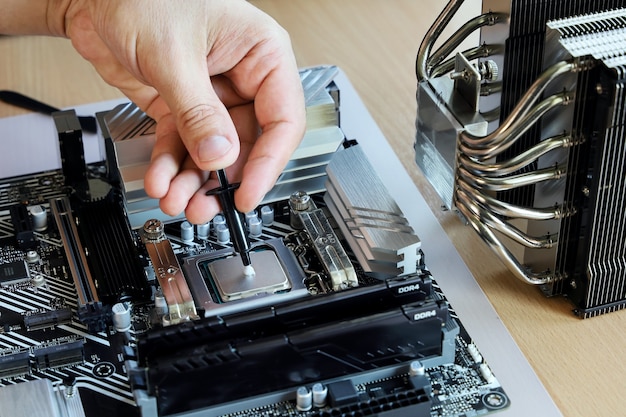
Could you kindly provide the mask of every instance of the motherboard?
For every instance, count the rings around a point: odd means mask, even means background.
[[[73,110],[55,113],[62,169],[2,179],[0,189],[0,416],[238,416],[324,417],[339,416],[480,416],[507,408],[511,401],[431,274],[421,242],[370,163],[357,138],[346,137],[341,128],[341,91],[333,80],[338,70],[333,66],[321,66],[300,71],[307,104],[307,133],[274,187],[255,211],[241,214],[256,275],[243,275],[241,261],[233,248],[225,217],[220,214],[207,224],[193,225],[182,216],[165,216],[143,190],[142,176],[149,162],[155,123],[130,102],[97,115],[107,159],[87,164],[82,156],[81,128]]]

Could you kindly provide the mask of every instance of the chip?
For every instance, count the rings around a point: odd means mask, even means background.
[[[21,260],[17,261],[13,261],[8,263],[0,264],[0,286],[7,286],[16,284],[28,281],[30,277],[29,271],[25,261]]]

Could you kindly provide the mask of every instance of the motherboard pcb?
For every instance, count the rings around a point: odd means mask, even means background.
[[[242,214],[256,271],[254,278],[241,274],[241,261],[233,247],[223,215],[197,226],[182,217],[172,218],[158,213],[156,204],[140,192],[120,151],[128,152],[129,140],[150,141],[150,120],[131,104],[99,116],[108,160],[75,168],[76,160],[64,162],[61,170],[2,179],[0,187],[0,416],[284,416],[481,416],[509,407],[509,398],[431,274],[419,240],[368,161],[356,138],[343,137],[339,120],[341,92],[333,82],[334,67],[322,67],[302,70],[310,127],[301,146],[267,199],[254,212]],[[67,129],[74,125],[72,111],[56,115],[61,149],[80,146],[80,129]]]

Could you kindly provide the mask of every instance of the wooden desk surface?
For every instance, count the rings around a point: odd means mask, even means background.
[[[569,416],[617,416],[626,413],[626,395],[622,392],[626,382],[626,363],[622,356],[626,346],[626,310],[583,321],[572,316],[570,303],[564,298],[546,299],[538,290],[517,281],[470,228],[463,225],[454,214],[440,210],[440,201],[413,163],[414,120],[416,112],[414,63],[416,53],[424,33],[444,5],[444,1],[382,0],[327,0],[307,1],[253,0],[252,2],[272,15],[290,32],[299,65],[336,64],[344,70],[377,123],[393,146],[406,169],[416,183],[498,313],[564,415]],[[67,40],[35,37],[0,37],[0,89],[17,90],[59,107],[64,107],[121,97],[120,93],[100,80],[95,71],[75,53]],[[0,103],[0,117],[22,114],[24,111]],[[465,7],[478,9],[478,0],[471,0]]]

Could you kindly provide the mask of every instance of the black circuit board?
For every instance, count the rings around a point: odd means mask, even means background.
[[[24,178],[0,185],[0,189],[6,190],[0,215],[0,341],[0,387],[25,383],[39,379],[49,379],[55,390],[79,389],[86,417],[97,417],[115,415],[140,416],[126,368],[125,347],[132,346],[135,336],[161,324],[155,317],[153,299],[130,305],[132,321],[131,329],[126,333],[118,333],[111,324],[97,334],[90,331],[77,317],[77,294],[59,234],[51,222],[46,231],[34,232],[36,243],[31,247],[23,249],[17,241],[11,215],[6,208],[12,204],[35,203],[48,208],[35,191],[27,191],[32,184],[40,185],[58,181],[58,174],[49,173],[35,178]],[[497,380],[489,371],[467,334],[462,328],[456,339],[455,362],[424,370],[432,389],[430,416],[466,416],[483,415],[507,407],[508,400]],[[280,239],[298,258],[307,257],[307,267],[312,271],[304,282],[311,295],[329,290],[318,283],[325,275],[314,255],[307,253],[301,240],[289,225],[287,203],[279,203],[275,205],[276,219],[272,226],[264,227],[262,236],[253,240]],[[360,401],[367,402],[405,391],[409,386],[407,374],[354,386]],[[188,257],[214,252],[224,248],[213,238],[184,243],[180,237],[178,223],[167,224],[165,230],[180,261]],[[265,406],[235,413],[229,416],[272,416],[291,417],[323,415],[323,410],[299,411],[294,401],[283,401]],[[365,276],[353,258],[361,286],[376,280]],[[157,282],[146,267],[146,280],[157,291]],[[57,187],[55,193],[62,193],[62,187]],[[445,298],[437,291],[434,297]]]
[[[432,384],[434,400],[430,416],[480,416],[504,409],[509,406],[509,399],[500,387],[486,382],[474,360],[469,352],[467,343],[463,337],[458,337],[456,341],[456,362],[428,369],[426,375]],[[378,399],[410,389],[410,384],[406,375],[374,381],[367,384],[360,384],[355,387],[361,402],[374,402]],[[246,411],[229,414],[226,417],[308,417],[312,413],[308,411],[299,411],[293,401],[285,401],[268,406],[256,408]]]

